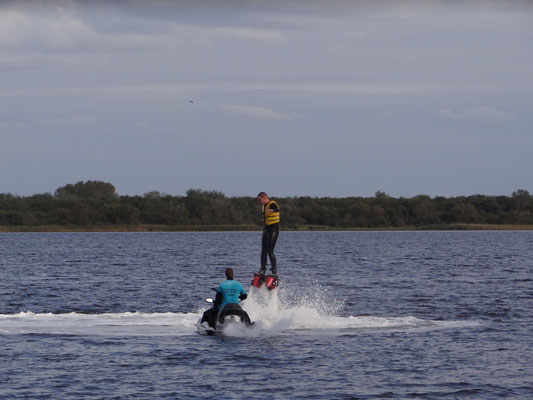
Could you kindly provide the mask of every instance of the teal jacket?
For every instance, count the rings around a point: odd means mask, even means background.
[[[220,293],[221,299],[221,303],[219,307],[220,308],[229,303],[239,303],[239,299],[244,300],[247,296],[246,292],[243,287],[241,283],[232,279],[228,279],[220,283],[220,284],[217,290],[217,297],[219,297],[218,293]]]

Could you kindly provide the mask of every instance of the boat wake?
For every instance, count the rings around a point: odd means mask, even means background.
[[[241,304],[252,320],[256,321],[253,329],[240,329],[237,325],[235,330],[224,333],[234,336],[244,336],[248,337],[263,336],[275,336],[285,332],[308,334],[345,335],[365,333],[379,331],[412,331],[474,327],[480,324],[475,321],[437,321],[420,319],[413,316],[395,317],[361,316],[339,316],[339,311],[343,306],[342,302],[326,300],[328,294],[321,290],[317,290],[311,293],[303,294],[299,291],[269,291],[252,287],[248,299]]]
[[[149,313],[135,312],[92,314],[73,313],[57,314],[48,313],[44,314],[36,314],[30,311],[10,315],[0,314],[0,334],[44,334],[67,335],[93,335],[116,336],[174,336],[187,335],[194,331],[194,325],[198,317],[199,313]]]
[[[311,290],[307,293],[297,290],[286,289],[269,291],[252,287],[246,300],[240,304],[255,323],[252,329],[243,329],[239,326],[232,327],[224,335],[242,337],[255,337],[276,336],[282,334],[324,334],[335,335],[358,334],[386,330],[413,331],[472,327],[480,324],[474,321],[436,321],[420,319],[412,316],[394,317],[362,316],[339,316],[343,306],[342,302],[332,301],[325,290]],[[73,313],[55,314],[51,313],[37,314],[30,311],[13,314],[0,314],[0,334],[100,335],[105,336],[181,336],[195,334],[197,321],[205,310],[197,310],[196,312],[180,313],[154,313],[132,312],[93,314]]]

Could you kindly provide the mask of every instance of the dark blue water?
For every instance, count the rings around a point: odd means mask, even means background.
[[[412,399],[525,399],[533,396],[533,232],[514,232],[281,232],[276,250],[282,284],[276,299],[280,307],[273,309],[267,298],[262,306],[245,305],[262,328],[251,335],[232,337],[205,337],[197,334],[194,325],[211,291],[222,279],[225,267],[234,266],[237,278],[248,288],[253,271],[259,269],[260,233],[114,233],[0,234],[0,398],[121,399],[227,398]]]

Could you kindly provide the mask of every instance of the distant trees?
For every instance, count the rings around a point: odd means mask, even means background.
[[[524,190],[517,190],[512,193],[511,203],[514,210],[519,211],[531,210],[532,198],[528,191]]]
[[[81,199],[98,201],[107,200],[111,200],[118,197],[115,188],[112,184],[99,181],[91,181],[83,182],[81,181],[75,184],[68,184],[56,190],[54,196],[60,199],[77,198]]]
[[[8,194],[0,194],[0,226],[43,226],[50,225],[80,227],[89,226],[143,225],[166,226],[176,229],[206,229],[259,229],[262,223],[258,204],[254,197],[227,197],[221,192],[198,189],[189,189],[184,196],[173,196],[155,191],[149,192],[141,196],[119,196],[112,184],[99,181],[85,181],[60,187],[53,194],[47,193],[24,197]],[[276,198],[281,207],[282,217],[282,227],[289,229],[313,228],[320,229],[409,227],[418,226],[444,227],[456,224],[533,224],[533,197],[524,189],[514,191],[511,196],[491,196],[479,195],[448,198],[420,195],[410,198],[394,198],[383,192],[376,192],[374,197],[321,198],[301,197]]]

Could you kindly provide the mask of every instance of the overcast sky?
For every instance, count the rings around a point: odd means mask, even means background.
[[[279,196],[372,196],[379,190],[396,197],[421,194],[451,196],[476,194],[507,195],[520,188],[533,192],[533,7],[524,1],[279,1],[271,0],[121,1],[4,1],[0,3],[0,193],[27,195],[50,192],[68,183],[96,179],[114,184],[119,194],[143,194],[153,190],[181,196],[190,188],[221,191],[229,196],[254,196],[260,191]]]

